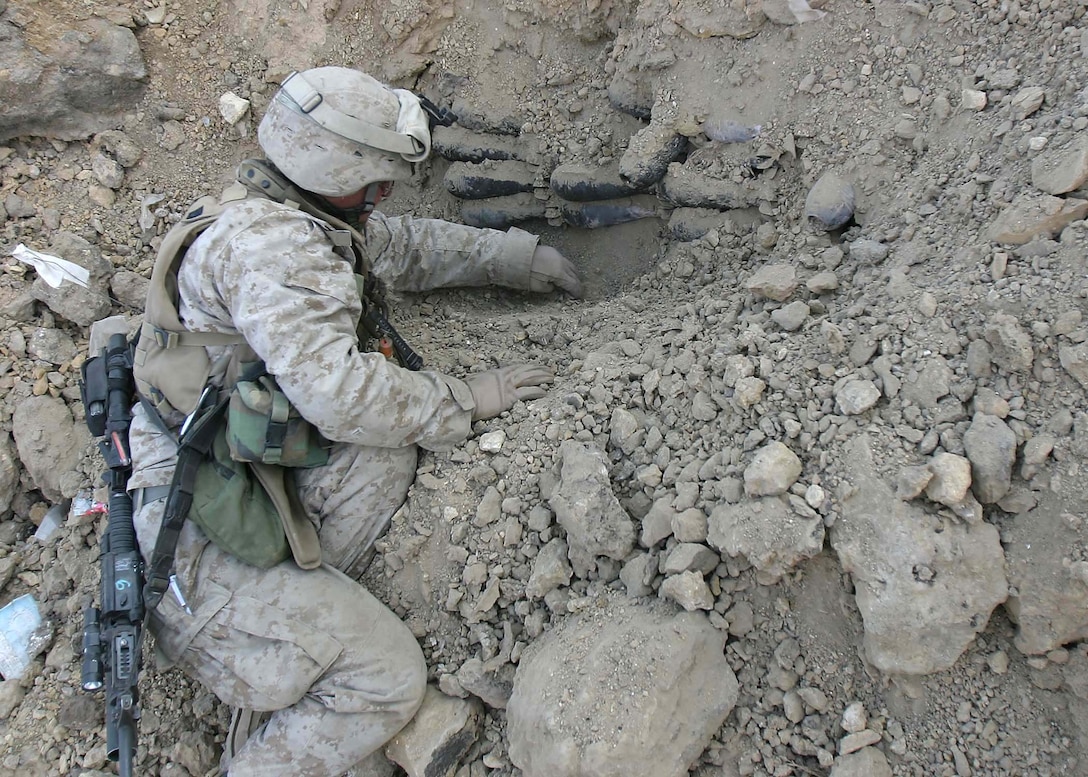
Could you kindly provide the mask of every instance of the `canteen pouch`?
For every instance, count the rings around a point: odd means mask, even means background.
[[[230,394],[227,414],[226,441],[234,461],[260,463],[293,468],[310,468],[326,464],[328,460],[330,443],[295,410],[272,376],[266,373],[251,380],[239,380]]]
[[[247,463],[234,461],[227,443],[225,427],[217,432],[209,455],[198,467],[189,516],[216,545],[247,563],[262,568],[269,568],[287,559],[292,553],[280,514],[275,504]]]

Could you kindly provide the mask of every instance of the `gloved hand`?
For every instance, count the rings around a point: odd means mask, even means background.
[[[554,371],[550,368],[538,365],[523,364],[499,368],[469,375],[464,380],[471,392],[475,405],[472,420],[476,421],[493,418],[512,407],[517,401],[536,399],[544,396],[546,390],[540,386],[554,382]]]
[[[538,245],[532,257],[530,271],[529,290],[538,293],[550,292],[557,286],[576,298],[580,297],[582,292],[581,283],[574,265],[557,250],[549,246]]]

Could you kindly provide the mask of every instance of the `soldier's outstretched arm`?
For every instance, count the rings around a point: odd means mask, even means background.
[[[445,287],[496,285],[536,292],[547,292],[560,289],[580,297],[581,287],[576,268],[554,248],[539,245],[537,236],[515,227],[505,231],[472,227],[434,219],[420,219],[409,216],[387,217],[374,212],[368,221],[366,231],[370,258],[375,272],[393,288],[404,291],[424,291]]]
[[[451,447],[469,435],[474,401],[465,382],[429,370],[415,372],[397,367],[378,353],[360,352],[355,328],[361,309],[351,266],[331,250],[324,232],[303,215],[278,213],[261,220],[233,237],[214,266],[216,292],[228,308],[232,322],[274,376],[291,403],[330,440],[382,447],[399,447],[412,444],[435,450]]]

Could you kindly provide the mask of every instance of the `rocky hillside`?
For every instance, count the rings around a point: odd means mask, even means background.
[[[96,595],[102,463],[83,422],[77,379],[96,320],[136,329],[157,244],[190,200],[220,188],[255,150],[254,127],[284,73],[316,64],[352,64],[453,108],[460,122],[435,134],[436,155],[383,208],[501,227],[515,222],[568,253],[586,278],[586,299],[540,298],[493,290],[459,290],[402,299],[395,310],[398,327],[433,367],[453,374],[526,359],[554,365],[560,377],[548,396],[479,426],[475,436],[450,454],[422,456],[414,491],[380,544],[363,582],[410,624],[427,653],[434,689],[412,726],[354,773],[368,775],[907,777],[1069,775],[1088,773],[1088,488],[1081,479],[1088,461],[1088,274],[1088,2],[1048,0],[592,0],[398,0],[240,0],[78,4],[57,0],[0,0],[0,605],[31,597],[44,624],[25,646],[30,665],[0,682],[0,772],[22,775],[108,775],[101,699],[78,690],[83,606]],[[147,645],[137,773],[201,777],[216,765],[229,710],[177,672],[158,669]],[[20,244],[85,268],[89,288],[61,284],[11,255]]]

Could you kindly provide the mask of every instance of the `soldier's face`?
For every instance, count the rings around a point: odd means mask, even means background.
[[[359,224],[364,224],[374,207],[393,191],[394,182],[379,182],[368,186],[352,194],[339,197],[326,196],[324,199],[335,208],[345,214],[357,217]]]

